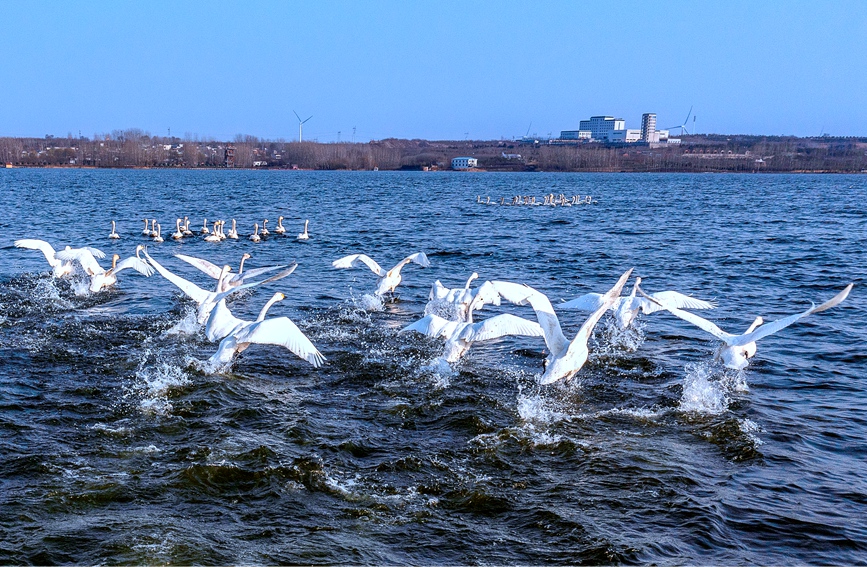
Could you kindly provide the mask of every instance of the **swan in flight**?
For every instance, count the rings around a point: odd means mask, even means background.
[[[529,303],[535,311],[539,323],[543,330],[545,342],[549,352],[545,362],[545,368],[540,380],[540,384],[550,384],[562,379],[571,380],[583,366],[589,357],[588,341],[595,326],[607,310],[613,307],[632,271],[630,268],[622,275],[614,286],[602,296],[600,307],[590,315],[580,328],[574,339],[570,342],[563,334],[559,321],[548,298],[542,293],[528,286],[511,282],[493,281],[494,287],[501,296],[511,302],[520,305]]]
[[[111,231],[107,238],[114,239],[119,239],[120,235],[116,232],[116,223],[114,220],[111,221],[112,227]]]
[[[218,281],[218,292],[223,292],[243,284],[251,278],[254,278],[262,274],[286,268],[288,265],[273,266],[253,269],[244,272],[244,262],[252,256],[248,253],[244,253],[241,258],[238,274],[222,274],[221,268],[207,260],[182,254],[175,254],[175,257],[195,267]]]
[[[21,248],[38,250],[42,252],[51,267],[55,277],[60,277],[71,274],[74,270],[74,265],[72,261],[68,260],[64,261],[56,256],[57,252],[47,241],[36,239],[21,239],[13,242],[15,246]],[[66,246],[63,251],[70,251],[87,250],[96,258],[105,258],[105,254],[101,251],[95,248],[87,247],[76,249]]]
[[[261,241],[261,237],[259,235],[259,227],[258,223],[254,223],[254,233],[250,235],[249,239],[253,242],[259,242]]]
[[[750,359],[757,353],[756,341],[781,330],[811,314],[821,312],[836,306],[847,297],[854,284],[850,283],[840,292],[832,298],[818,306],[814,304],[806,311],[788,316],[766,324],[761,317],[757,317],[751,326],[742,334],[738,335],[727,333],[711,322],[690,312],[684,311],[662,301],[662,307],[676,316],[696,326],[719,339],[722,343],[714,356],[723,362],[726,367],[741,370],[747,367]]]
[[[464,288],[458,288],[450,289],[443,286],[439,280],[435,281],[429,294],[429,301],[425,308],[425,313],[436,313],[443,303],[454,307],[454,311],[449,318],[456,316],[459,321],[469,321],[469,310],[471,303],[474,310],[479,310],[486,304],[500,305],[500,294],[487,282],[475,290],[470,288],[471,282],[478,278],[478,274],[474,272],[468,279]]]
[[[304,221],[306,222],[305,223],[303,232],[298,234],[297,239],[300,240],[308,240],[309,238],[308,229],[309,219]]]
[[[209,359],[206,364],[211,369],[224,368],[231,363],[235,355],[244,351],[252,344],[266,344],[284,347],[317,368],[323,364],[326,359],[296,325],[287,317],[264,319],[268,309],[275,303],[285,299],[285,295],[278,292],[266,303],[255,321],[246,321],[233,317],[222,300],[209,319],[215,318],[218,308],[225,325],[231,327],[221,341],[217,350]]]
[[[195,302],[197,303],[197,323],[205,325],[211,312],[218,302],[232,293],[239,290],[260,285],[281,279],[291,274],[298,265],[294,264],[287,269],[265,280],[254,282],[246,282],[225,291],[219,291],[222,287],[221,281],[217,283],[216,291],[206,291],[195,284],[169,271],[156,261],[144,250],[145,255],[152,266],[164,277],[176,286]],[[230,272],[231,266],[226,265],[221,269],[220,281]]]
[[[99,265],[93,254],[88,249],[66,250],[59,251],[56,255],[60,260],[78,262],[86,273],[91,277],[90,291],[95,293],[106,287],[114,285],[117,281],[117,274],[124,269],[131,268],[148,278],[155,271],[137,255],[144,249],[144,245],[137,245],[135,254],[119,262],[120,257],[117,253],[112,256],[112,267],[107,271]]]
[[[366,265],[373,273],[380,277],[377,288],[374,294],[379,297],[389,292],[393,292],[396,287],[402,280],[400,273],[401,269],[408,263],[412,262],[420,265],[423,267],[429,267],[430,263],[424,252],[417,252],[405,258],[390,270],[386,271],[382,268],[372,259],[366,255],[362,254],[355,254],[346,256],[332,262],[332,266],[336,268],[349,268],[358,267],[362,264]]]
[[[621,329],[626,329],[631,325],[639,313],[650,314],[664,309],[663,304],[683,309],[713,309],[717,306],[713,303],[701,300],[670,290],[649,294],[650,299],[643,297],[637,297],[636,292],[640,289],[641,277],[636,277],[634,285],[630,295],[620,297],[616,300],[613,310],[615,318]],[[602,304],[602,294],[596,293],[589,293],[558,305],[559,309],[575,309],[585,311],[596,311]]]
[[[481,302],[489,293],[497,294],[492,282],[486,282],[481,287],[486,289],[477,294],[467,311],[467,321],[450,321],[431,313],[404,328],[399,332],[414,331],[430,336],[446,338],[445,348],[441,358],[450,363],[457,362],[466,352],[474,342],[489,340],[511,335],[518,335],[538,337],[544,336],[543,330],[538,323],[510,314],[501,314],[479,322],[473,322],[472,311],[476,308],[475,304]]]
[[[283,234],[287,231],[286,230],[284,226],[283,228],[282,221],[284,218],[283,216],[279,216],[277,225],[274,230],[275,233],[279,234]]]

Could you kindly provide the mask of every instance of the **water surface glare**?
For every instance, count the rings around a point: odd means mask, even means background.
[[[0,555],[0,563],[170,563],[537,564],[544,563],[867,564],[867,345],[865,288],[867,176],[538,174],[239,171],[113,171],[0,169]],[[672,289],[718,302],[718,309],[701,313],[727,331],[742,332],[758,314],[769,321],[800,311],[856,282],[847,301],[760,341],[757,355],[743,373],[724,369],[712,360],[716,344],[701,331],[664,313],[642,316],[636,329],[623,336],[606,316],[593,334],[590,360],[573,382],[539,387],[545,343],[525,336],[477,344],[451,370],[435,363],[442,341],[397,331],[422,316],[432,282],[460,288],[469,275],[528,283],[558,303],[591,291],[605,292],[631,266],[649,292]],[[213,280],[173,257],[178,252],[237,267],[242,253],[252,253],[248,268],[298,261],[291,277],[235,296],[228,305],[236,316],[251,320],[276,290],[287,295],[268,315],[291,317],[329,361],[319,370],[278,347],[254,346],[242,354],[227,376],[198,370],[217,347],[195,328],[192,304],[159,274],[146,278],[125,270],[114,289],[90,296],[78,282],[53,278],[41,253],[12,246],[17,238],[42,238],[56,247],[90,245],[126,258],[140,242],[167,268],[205,287]],[[166,238],[185,214],[197,230],[205,219],[236,219],[242,236],[267,217],[272,231],[282,214],[287,236],[211,243],[199,237],[153,244],[141,235],[144,217],[157,219]],[[405,266],[397,300],[373,310],[365,298],[377,281],[368,270],[332,270],[330,262],[348,253],[365,252],[388,269],[410,253],[425,250],[433,266]],[[506,207],[475,204],[477,199],[549,194],[592,195],[597,204],[571,207]],[[581,312],[561,310],[558,317],[570,339],[583,321]],[[534,319],[529,306],[486,306],[480,316],[508,312]],[[309,218],[309,241],[294,239]],[[122,239],[108,240],[112,219]]]

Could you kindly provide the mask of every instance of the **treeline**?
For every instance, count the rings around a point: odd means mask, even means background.
[[[155,136],[136,128],[89,137],[0,138],[0,164],[22,167],[89,167],[112,168],[149,167],[220,168],[288,168],[330,170],[392,170],[449,169],[452,158],[462,156],[477,157],[480,169],[492,171],[510,171],[745,172],[867,172],[867,138],[811,138],[709,135],[683,136],[681,144],[623,144],[614,146],[595,143],[573,144],[531,141],[439,141],[388,139],[363,143],[329,143],[264,140],[253,136],[237,136],[231,141]]]

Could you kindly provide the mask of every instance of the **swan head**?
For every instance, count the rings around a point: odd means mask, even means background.
[[[278,219],[278,223],[282,221],[284,218],[283,216],[279,216]]]
[[[117,263],[121,256],[115,253],[112,257],[112,269],[114,269],[115,268]]]
[[[242,255],[242,259],[244,260],[249,259],[251,258],[251,254],[247,253],[245,253]]]
[[[135,250],[135,255],[140,258],[139,254],[140,254],[141,250],[142,252],[145,248],[145,246],[141,244],[138,244]]]

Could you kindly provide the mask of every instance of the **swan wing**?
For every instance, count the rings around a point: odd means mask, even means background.
[[[772,322],[762,325],[752,332],[747,334],[736,337],[729,343],[732,346],[742,346],[757,341],[786,327],[811,314],[827,310],[837,305],[847,297],[854,284],[849,284],[846,288],[829,300],[817,306],[814,305],[809,309],[801,313],[794,314]]]
[[[212,341],[220,340],[231,334],[241,327],[250,323],[232,315],[225,303],[225,299],[220,299],[210,314],[206,324],[205,331],[207,338]]]
[[[418,264],[424,267],[429,267],[430,263],[425,253],[423,252],[417,252],[405,258],[385,274],[387,275],[394,276],[398,275],[403,267],[410,262]]]
[[[325,357],[320,353],[312,343],[294,323],[287,317],[279,317],[261,321],[244,328],[234,335],[238,343],[246,343],[267,344],[281,346],[286,348],[315,367],[319,367],[325,361]]]
[[[565,302],[558,305],[559,308],[566,309],[572,309],[584,311],[596,311],[603,305],[602,300],[603,294],[595,293],[589,293]]]
[[[715,303],[694,298],[678,292],[670,290],[648,294],[653,298],[664,304],[670,305],[680,309],[713,309],[717,307]],[[650,314],[665,308],[660,305],[642,297],[636,297],[633,301],[633,307],[640,308],[644,314]]]
[[[245,283],[247,278],[253,278],[263,274],[267,273],[287,267],[287,265],[264,267],[247,270],[242,274],[236,274],[229,279],[230,285],[239,285]]]
[[[621,275],[621,276],[616,284],[607,292],[601,298],[601,306],[588,317],[588,319],[584,322],[573,340],[569,345],[569,349],[576,348],[580,345],[586,345],[595,326],[607,310],[616,305],[621,298],[620,296],[622,289],[632,272],[631,268]]]
[[[434,314],[429,314],[421,319],[401,329],[400,333],[411,331],[415,331],[428,336],[437,337],[441,336],[447,338],[451,336],[459,322],[450,321]]]
[[[558,318],[547,296],[527,285],[501,281],[491,282],[498,293],[506,300],[518,305],[530,304],[536,314],[538,322],[543,331],[546,345],[551,353],[562,353],[568,346],[569,342],[563,334]]]
[[[55,254],[55,250],[47,241],[36,239],[21,239],[14,241],[14,246],[21,248],[40,250],[44,255],[47,261],[52,264],[56,262]]]
[[[483,341],[511,335],[518,335],[540,337],[544,337],[544,331],[538,323],[511,314],[505,313],[467,326],[459,333],[459,338],[470,342],[475,341]]]
[[[385,277],[388,273],[382,268],[372,259],[368,256],[363,254],[352,254],[331,262],[334,268],[350,268],[360,266],[362,263],[372,270],[371,271],[380,277]]]
[[[71,261],[78,262],[82,267],[86,273],[92,276],[98,274],[105,273],[105,270],[98,263],[89,249],[84,248],[70,249],[59,250],[55,254],[55,258],[64,261]]]
[[[143,252],[150,264],[166,279],[172,283],[198,304],[201,304],[208,299],[211,293],[199,287],[193,283],[181,277],[174,274],[166,269],[158,262],[151,257],[145,249]]]
[[[297,268],[298,264],[296,263],[291,266],[287,269],[265,280],[244,283],[233,287],[223,292],[215,294],[213,297],[213,302],[218,302],[221,300],[238,291],[272,282],[286,277],[292,273]]]
[[[99,259],[103,259],[106,257],[105,253],[98,249],[96,248],[86,246],[82,248],[90,252],[95,258]]]
[[[737,336],[726,332],[710,321],[703,318],[693,313],[670,306],[666,306],[666,309],[674,315],[692,324],[709,333],[727,344]]]
[[[148,278],[150,276],[154,273],[154,269],[143,260],[135,256],[132,256],[118,262],[114,268],[110,271],[115,274],[130,267]]]
[[[174,254],[175,257],[191,265],[215,279],[219,279],[221,272],[221,268],[206,260],[182,254]]]

